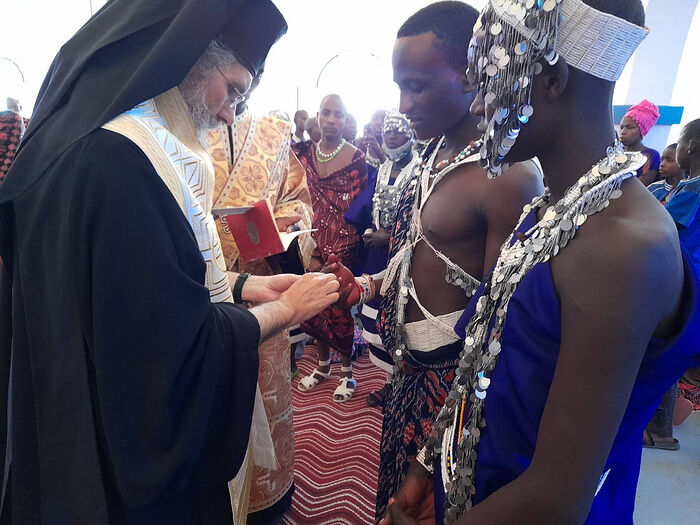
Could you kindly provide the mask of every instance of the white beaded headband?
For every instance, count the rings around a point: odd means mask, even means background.
[[[599,78],[610,81],[617,81],[630,57],[649,32],[648,28],[639,26],[608,13],[601,12],[579,0],[530,0],[522,2],[507,0],[491,0],[491,4],[501,20],[511,25],[528,40],[532,39],[536,29],[530,29],[525,25],[526,11],[541,3],[541,9],[546,12],[551,11],[560,3],[561,16],[555,48],[558,54],[564,57],[568,65]]]

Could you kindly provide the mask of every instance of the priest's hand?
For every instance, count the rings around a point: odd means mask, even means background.
[[[280,296],[280,302],[288,307],[292,317],[290,325],[304,321],[314,316],[338,300],[340,284],[335,274],[313,273],[307,273],[301,277]]]
[[[325,266],[320,271],[328,274],[334,274],[337,278],[340,284],[339,297],[338,302],[334,305],[340,308],[347,309],[359,302],[360,298],[360,290],[356,284],[354,275],[347,267],[343,265],[335,254],[330,254]]]
[[[273,301],[279,299],[282,293],[288,290],[301,276],[290,274],[281,274],[272,276],[251,276],[246,280],[241,293],[242,299],[249,302],[258,303],[263,303]]]
[[[338,301],[340,284],[334,274],[308,273],[302,276],[295,276],[295,281],[275,300],[255,306],[249,310],[258,320],[260,330],[260,338],[261,342],[284,329],[309,319],[327,307]]]
[[[388,510],[384,517],[378,525],[431,525],[435,523],[434,495],[434,484],[433,475],[426,470],[419,462],[415,461],[409,467],[405,481],[399,489],[394,498],[390,499]]]
[[[301,228],[297,225],[303,218],[299,215],[294,215],[287,217],[280,217],[275,219],[276,225],[279,232],[283,232],[290,233],[294,231],[297,231]]]

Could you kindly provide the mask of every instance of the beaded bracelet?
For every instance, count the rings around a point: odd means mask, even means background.
[[[434,473],[434,465],[429,465],[426,456],[426,449],[424,446],[418,453],[416,457],[416,461],[422,465],[430,474]]]
[[[371,300],[374,296],[375,290],[374,282],[371,276],[367,274],[364,274],[360,277],[355,279],[356,283],[360,292],[360,298],[357,304],[364,304]]]

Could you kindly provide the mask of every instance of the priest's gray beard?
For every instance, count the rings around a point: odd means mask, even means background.
[[[179,89],[181,95],[184,101],[192,120],[200,142],[204,147],[208,147],[208,132],[218,128],[221,124],[218,118],[212,116],[206,104],[205,97],[206,87],[203,82],[183,82]]]

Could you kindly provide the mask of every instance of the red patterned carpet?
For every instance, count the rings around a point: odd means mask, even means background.
[[[296,389],[299,378],[309,374],[317,364],[316,347],[308,346],[302,360],[298,362],[300,373],[293,382],[294,421],[296,444],[295,475],[296,490],[291,511],[287,513],[285,523],[297,525],[362,525],[374,523],[374,514],[377,478],[379,441],[381,433],[381,411],[377,408],[369,408],[365,405],[367,394],[384,386],[385,373],[373,365],[366,354],[353,363],[353,373],[359,384],[353,398],[343,404],[332,401],[332,395],[339,382],[340,364],[332,364],[332,377],[306,393]]]

